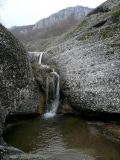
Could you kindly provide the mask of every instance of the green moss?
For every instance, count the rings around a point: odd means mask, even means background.
[[[94,32],[92,32],[88,31],[90,32],[85,32],[85,33],[77,37],[76,40],[81,41],[83,41],[88,39],[94,35]]]
[[[85,19],[82,21],[81,21],[76,30],[76,31],[80,30],[87,25],[87,20]]]
[[[112,42],[111,47],[117,48],[120,48],[120,42],[118,43],[113,43]]]
[[[120,7],[117,7],[113,12],[113,16],[120,16]]]
[[[115,8],[111,13],[111,15],[110,19],[112,22],[113,23],[119,23],[120,21],[120,7]]]
[[[114,34],[114,32],[112,28],[111,27],[107,27],[105,28],[100,31],[100,39],[105,39],[113,36]]]
[[[115,39],[111,44],[111,47],[120,49],[120,40],[119,39]],[[119,37],[118,36],[118,38],[119,38]]]
[[[31,64],[33,71],[36,71],[39,65],[36,63],[35,62],[31,63]]]
[[[53,50],[48,50],[47,53],[52,55],[53,54]]]
[[[62,39],[67,40],[73,37],[74,31],[74,29],[72,29],[72,30],[64,34],[64,38]]]

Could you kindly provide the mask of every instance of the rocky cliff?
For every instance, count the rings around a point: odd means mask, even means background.
[[[34,28],[42,29],[43,28],[47,28],[51,26],[56,23],[60,23],[60,21],[64,21],[65,20],[69,18],[67,17],[74,16],[75,21],[76,20],[80,20],[80,18],[81,18],[88,14],[91,10],[91,9],[87,7],[77,6],[75,7],[70,7],[62,10],[52,15],[47,18],[43,19],[39,21],[35,24]]]
[[[28,50],[35,51],[42,51],[46,49],[53,40],[57,38],[57,36],[58,36],[67,31],[80,21],[85,15],[91,11],[91,9],[86,7],[83,7],[77,6],[75,7],[70,7],[60,11],[59,12],[52,15],[47,18],[43,19],[39,21],[35,24],[27,26],[13,27],[9,30],[26,46],[26,47]]]
[[[6,117],[7,116],[11,114],[20,113],[26,113],[35,112],[37,111],[38,103],[38,91],[32,72],[30,64],[28,59],[27,54],[23,47],[15,37],[5,28],[0,24],[0,139],[1,137],[2,131]]]
[[[84,19],[79,25],[70,31],[63,35],[57,40],[52,43],[53,46],[47,49],[46,56],[44,53],[44,61],[48,64],[54,64],[58,67],[61,77],[61,87],[64,97],[67,97],[68,101],[72,104],[73,108],[78,111],[87,113],[93,111],[97,112],[120,113],[120,0],[109,0],[98,7],[94,10],[87,16]]]

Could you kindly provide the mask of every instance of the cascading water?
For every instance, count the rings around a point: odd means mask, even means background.
[[[39,52],[40,54],[39,55],[38,64],[41,64],[42,62],[42,57],[44,52]]]
[[[39,53],[38,60],[38,65],[39,63],[42,67],[43,68],[51,68],[47,65],[42,64],[42,59],[44,52],[37,52]]]
[[[54,117],[55,116],[59,106],[59,100],[60,94],[59,96],[60,84],[60,79],[58,73],[53,69],[51,73],[50,71],[48,78],[47,76],[46,85],[46,113],[44,115],[45,119],[46,118]],[[47,65],[42,64],[42,60],[43,54],[45,52],[27,52],[30,54],[37,57],[37,59],[36,59],[38,64],[41,65],[41,68],[49,68],[47,69],[51,68]]]
[[[50,118],[55,116],[59,106],[59,102],[60,94],[59,95],[60,87],[60,79],[58,74],[53,70],[53,72],[51,72],[47,78],[46,85],[46,113],[44,115],[45,118]]]

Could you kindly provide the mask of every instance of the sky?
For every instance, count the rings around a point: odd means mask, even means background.
[[[33,24],[40,20],[40,19],[45,18],[56,12],[57,12],[62,9],[69,7],[77,6],[78,5],[93,8],[95,8],[107,0],[0,0],[0,22],[7,27],[16,26],[26,25]],[[2,2],[2,6],[1,4]]]

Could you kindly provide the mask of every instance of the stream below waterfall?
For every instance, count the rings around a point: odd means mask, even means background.
[[[41,117],[28,120],[24,121],[17,122],[8,126],[4,135],[4,139],[7,143],[20,149],[27,153],[40,155],[40,156],[42,160],[46,159],[53,160],[108,160],[120,160],[120,144],[116,143],[114,143],[103,136],[90,124],[94,122],[91,122],[82,120],[78,117],[69,116],[65,116],[59,115],[49,119],[41,118]]]

